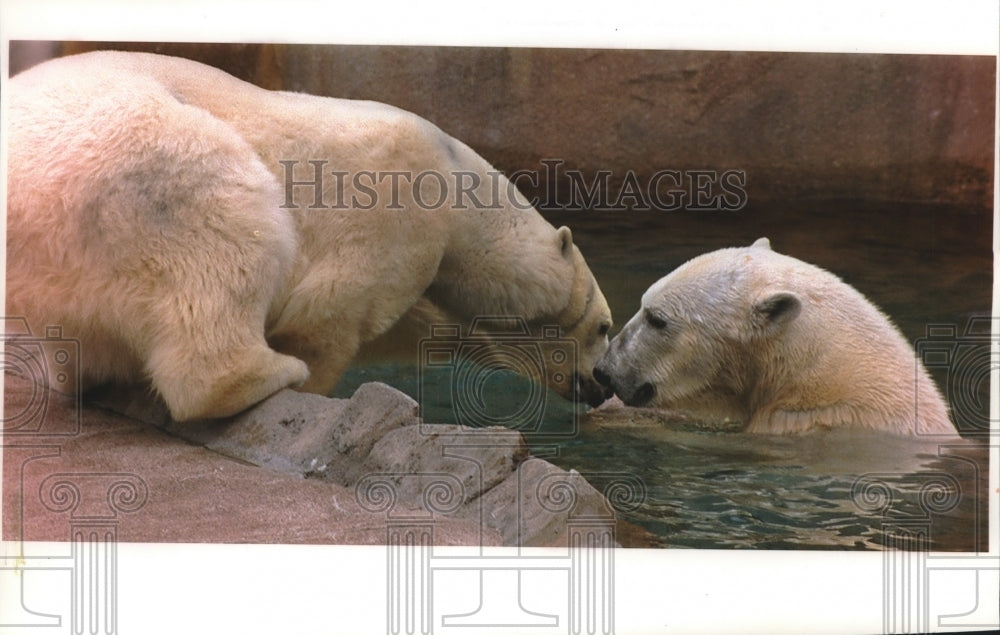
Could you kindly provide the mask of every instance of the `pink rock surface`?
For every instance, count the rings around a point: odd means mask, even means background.
[[[48,421],[81,419],[79,433],[66,437],[9,433],[3,436],[3,540],[68,541],[71,522],[92,516],[118,521],[118,540],[141,542],[333,544],[383,544],[386,537],[386,514],[366,510],[358,504],[353,487],[270,470],[237,460],[172,436],[148,424],[103,409],[84,407],[78,411],[74,400],[48,392],[45,416]],[[436,544],[500,544],[499,534],[491,530],[481,531],[478,523],[470,520],[437,517],[434,525]],[[4,413],[17,413],[29,410],[36,389],[28,381],[12,375],[5,376]],[[58,482],[73,484],[80,493],[80,504],[65,510],[51,499],[60,497]],[[116,484],[138,497],[133,503],[109,504],[109,492]]]
[[[606,498],[580,475],[531,457],[520,433],[501,428],[472,430],[458,426],[420,424],[415,401],[383,384],[364,384],[351,399],[333,399],[285,390],[229,420],[178,425],[169,421],[162,408],[145,393],[113,392],[100,397],[101,406],[45,391],[19,375],[5,375],[3,457],[3,540],[67,541],[72,527],[88,522],[115,522],[119,540],[141,542],[323,544],[385,544],[391,522],[432,519],[435,545],[561,546],[568,543],[568,527],[581,518],[601,520],[599,530],[613,536],[616,526],[627,544],[648,544],[643,532],[618,522]]]

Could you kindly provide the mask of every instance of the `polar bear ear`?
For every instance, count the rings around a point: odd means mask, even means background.
[[[797,317],[801,310],[801,301],[795,294],[788,292],[776,292],[757,301],[753,308],[755,316],[761,326],[768,328],[774,328],[789,323]]]
[[[766,237],[761,237],[754,242],[751,246],[751,248],[761,248],[771,250],[770,240]]]
[[[561,254],[567,257],[570,255],[573,242],[571,230],[566,226],[562,226],[557,231],[557,239]]]

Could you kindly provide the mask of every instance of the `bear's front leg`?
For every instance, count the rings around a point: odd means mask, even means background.
[[[261,343],[245,348],[233,348],[209,354],[203,352],[190,354],[170,346],[161,346],[150,356],[149,371],[154,385],[167,405],[173,419],[178,422],[226,417],[239,413],[286,387],[298,387],[308,380],[309,372],[305,363],[296,358],[278,353],[267,347],[261,338]]]

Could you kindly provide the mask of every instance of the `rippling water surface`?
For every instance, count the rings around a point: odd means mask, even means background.
[[[766,436],[684,430],[630,414],[597,412],[585,418],[580,443],[567,448],[560,461],[597,468],[615,463],[615,469],[640,474],[647,489],[642,506],[625,516],[658,536],[662,546],[716,548],[720,547],[877,549],[889,540],[911,540],[894,530],[901,520],[917,522],[936,550],[967,550],[985,546],[985,514],[988,455],[983,445],[964,441],[945,443],[910,440],[872,432],[832,431],[794,437]]]

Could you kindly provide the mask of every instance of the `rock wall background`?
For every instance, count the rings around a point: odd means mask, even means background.
[[[835,199],[937,202],[982,209],[992,205],[995,90],[995,59],[982,56],[766,53],[682,51],[287,45],[130,44],[88,43],[12,43],[11,73],[49,56],[105,48],[146,50],[188,57],[209,63],[266,88],[387,102],[421,115],[468,144],[502,170],[542,170],[540,159],[556,158],[588,175],[611,169],[619,179],[629,169],[642,180],[662,169],[745,169],[751,199]]]

